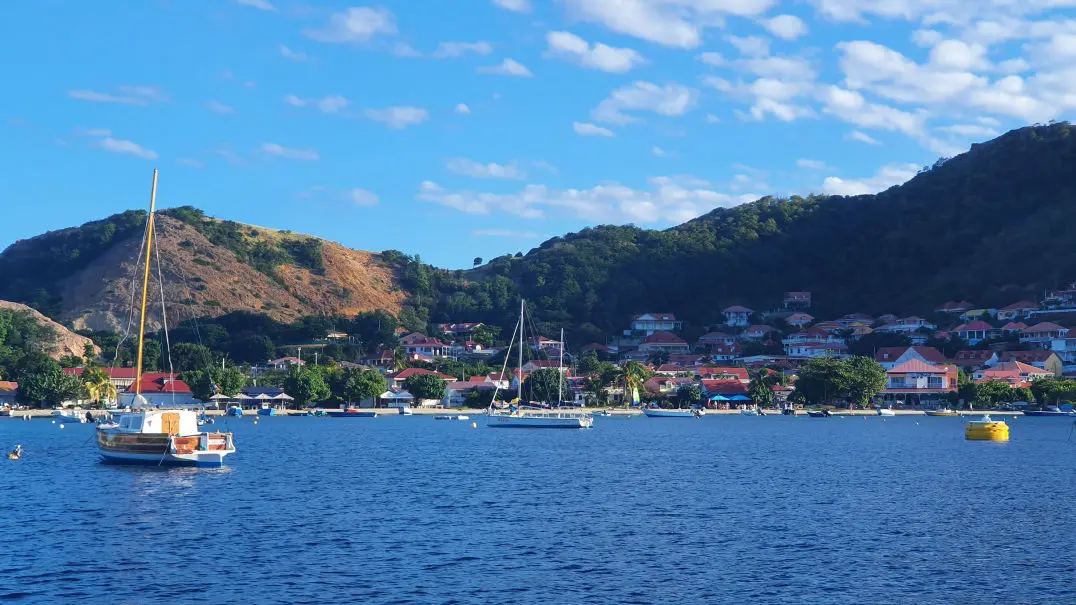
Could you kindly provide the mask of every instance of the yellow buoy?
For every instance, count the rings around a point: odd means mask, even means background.
[[[259,424],[258,423],[258,421],[256,418],[253,423],[255,425]]]
[[[965,429],[965,440],[1009,441],[1009,426],[1003,421],[992,421],[989,416],[985,416],[980,420],[968,422]]]

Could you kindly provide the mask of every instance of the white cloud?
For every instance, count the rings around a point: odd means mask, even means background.
[[[301,31],[303,35],[313,40],[325,43],[364,43],[379,35],[392,35],[398,33],[394,14],[386,8],[352,7],[332,15],[327,26],[321,29],[306,28]]]
[[[831,85],[825,93],[825,112],[846,122],[860,127],[902,132],[911,136],[917,136],[922,133],[925,116],[920,113],[913,114],[885,105],[868,103],[861,94]]]
[[[279,50],[282,57],[297,62],[307,61],[308,57],[305,53],[291,50],[288,46],[280,45]]]
[[[529,12],[531,9],[530,0],[493,0],[494,4],[511,11],[520,12]]]
[[[870,145],[881,145],[879,141],[863,132],[858,130],[854,130],[843,137],[847,140],[861,142]]]
[[[564,59],[585,67],[596,69],[612,73],[624,73],[646,62],[644,58],[635,50],[627,48],[617,48],[598,43],[592,45],[583,39],[569,32],[561,31],[553,31],[548,33],[546,37],[548,49],[544,56]]]
[[[394,129],[404,129],[411,126],[420,124],[428,120],[429,115],[426,109],[409,106],[396,106],[380,110],[372,109],[367,109],[363,114],[368,118],[375,121],[383,123]]]
[[[831,169],[824,161],[802,158],[796,161],[797,167],[813,170],[827,170]]]
[[[705,122],[713,124],[720,123],[720,119],[713,114],[707,113],[705,117]]]
[[[699,95],[699,90],[674,83],[662,86],[643,81],[637,81],[615,90],[592,112],[594,119],[600,122],[608,122],[622,125],[641,120],[623,112],[627,111],[647,111],[670,117],[682,116],[696,105]]]
[[[883,167],[872,177],[860,180],[845,180],[838,177],[832,176],[825,179],[822,186],[823,193],[830,195],[854,196],[875,193],[903,183],[911,179],[917,174],[919,167],[914,164],[890,164]]]
[[[347,192],[348,197],[353,204],[357,206],[364,207],[373,206],[378,204],[380,200],[379,196],[374,193],[364,189],[354,188]]]
[[[468,105],[461,103],[455,107],[455,112],[460,114],[467,115],[471,114],[471,111]]]
[[[422,52],[408,44],[400,42],[395,44],[392,51],[392,54],[397,57],[404,58],[421,58],[424,56]]]
[[[696,217],[716,207],[730,207],[756,198],[754,194],[733,195],[719,192],[708,182],[688,177],[652,177],[646,190],[638,190],[615,183],[606,183],[587,189],[554,190],[543,185],[528,185],[516,193],[498,194],[466,190],[451,192],[430,181],[423,182],[416,197],[420,200],[441,205],[466,213],[479,215],[508,214],[530,219],[543,218],[548,212],[559,216],[568,213],[588,221],[647,224],[662,223],[679,223]]]
[[[471,236],[486,237],[501,237],[517,239],[543,239],[549,236],[533,232],[499,229],[481,229],[471,231]]]
[[[521,180],[526,178],[526,173],[513,162],[507,165],[492,163],[484,164],[465,158],[452,158],[445,161],[445,168],[454,173],[475,178],[487,178]]]
[[[237,4],[244,5],[266,11],[275,11],[277,10],[275,6],[266,0],[235,0]]]
[[[206,108],[216,113],[223,114],[234,114],[235,110],[234,108],[218,101],[213,100],[206,103]]]
[[[598,23],[612,31],[671,47],[694,48],[700,44],[703,28],[722,27],[727,16],[755,18],[775,4],[775,0],[562,0],[569,10],[569,16],[580,20]]]
[[[112,135],[111,130],[107,129],[87,129],[82,131],[85,135],[90,136],[107,137]]]
[[[657,146],[653,146],[651,151],[654,156],[661,157],[667,157],[669,152]]]
[[[1006,74],[1016,74],[1024,72],[1030,69],[1030,64],[1023,58],[1019,57],[999,62],[996,67],[999,72]]]
[[[703,83],[734,98],[751,100],[751,107],[746,111],[734,110],[735,114],[742,120],[762,121],[771,116],[781,121],[790,122],[800,118],[816,117],[814,110],[807,106],[792,102],[798,98],[811,94],[816,87],[811,80],[799,80],[791,78],[759,78],[750,83],[742,82],[733,83],[721,78],[705,77]],[[811,76],[810,71],[799,76]]]
[[[608,129],[589,123],[573,122],[573,128],[576,133],[583,136],[592,136],[615,137],[615,133]]]
[[[120,94],[106,93],[88,90],[68,90],[68,96],[74,99],[94,102],[123,104],[144,106],[152,102],[164,102],[168,100],[168,95],[159,88],[151,86],[142,86],[127,85],[116,88]]]
[[[128,140],[113,139],[110,135],[99,142],[99,146],[104,150],[116,153],[133,155],[145,159],[155,160],[159,157],[157,153],[140,145]]]
[[[996,137],[999,133],[994,129],[984,125],[978,124],[956,124],[937,128],[937,130],[962,136],[973,138],[991,138]]]
[[[930,54],[930,62],[940,68],[958,71],[965,71],[975,69],[982,69],[988,66],[986,59],[986,48],[978,44],[969,44],[959,40],[943,40],[934,47]]]
[[[459,42],[441,42],[432,55],[433,58],[454,58],[462,56],[469,53],[480,55],[489,55],[493,50],[492,46],[489,42],[480,41],[475,43]]]
[[[275,143],[262,143],[261,150],[270,155],[288,159],[311,161],[318,160],[320,156],[316,150],[312,149],[307,149],[287,148]]]
[[[518,77],[530,77],[533,75],[530,70],[520,63],[510,58],[505,58],[500,65],[494,66],[480,67],[476,70],[480,73],[511,76]]]
[[[284,103],[297,107],[313,107],[326,114],[338,114],[350,105],[350,101],[345,97],[338,95],[331,95],[321,98],[301,98],[290,93],[283,98]]]
[[[179,158],[176,163],[186,166],[196,168],[201,168],[205,165],[201,161],[191,158]]]
[[[724,39],[738,50],[741,55],[749,57],[767,57],[770,53],[770,40],[764,37],[752,36],[739,37],[741,36],[728,35]]]
[[[936,30],[928,29],[918,29],[913,32],[912,37],[913,42],[918,46],[926,48],[933,47],[944,39],[944,36]]]
[[[783,14],[774,17],[763,22],[766,29],[773,35],[785,40],[794,40],[806,34],[808,29],[803,20],[793,15]]]

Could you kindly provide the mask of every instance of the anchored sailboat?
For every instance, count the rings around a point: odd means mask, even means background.
[[[557,408],[549,410],[522,410],[523,362],[524,302],[521,301],[520,319],[515,328],[519,332],[518,373],[518,398],[509,407],[507,412],[500,412],[493,408],[499,388],[495,391],[487,415],[487,426],[498,428],[592,428],[594,418],[586,412],[559,409],[561,402],[557,401]],[[561,353],[558,371],[562,373],[559,380],[563,381],[563,335],[560,342]],[[501,376],[504,375],[510,355],[511,344],[507,350]],[[560,388],[558,384],[558,399],[560,399]],[[510,344],[515,340],[515,331]]]
[[[108,462],[205,466],[221,466],[225,456],[235,452],[232,433],[210,432],[199,431],[198,413],[192,410],[152,408],[142,394],[142,376],[146,318],[154,235],[155,203],[158,173],[154,170],[150,205],[145,234],[145,256],[136,373],[133,385],[134,395],[131,413],[120,414],[114,422],[99,425],[97,429],[97,444],[102,458]],[[162,308],[164,303],[162,287]]]

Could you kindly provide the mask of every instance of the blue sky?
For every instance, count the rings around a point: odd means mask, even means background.
[[[449,268],[470,266],[471,259],[529,250],[547,237],[603,222],[665,228],[720,206],[731,206],[768,194],[873,192],[901,182],[922,166],[1014,127],[1067,117],[1076,100],[1076,3],[1072,0],[645,0],[490,0],[353,2],[272,0],[99,0],[92,2],[39,0],[8,5],[0,30],[9,88],[0,111],[0,197],[6,220],[0,244],[146,205],[152,168],[161,168],[159,202],[165,206],[192,204],[215,216],[326,237],[363,250],[396,248]]]

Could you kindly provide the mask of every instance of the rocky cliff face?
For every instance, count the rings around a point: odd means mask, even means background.
[[[50,342],[45,343],[46,350],[42,351],[54,359],[67,355],[83,356],[86,344],[92,346],[95,354],[99,354],[100,350],[87,338],[77,334],[33,309],[23,304],[6,301],[0,301],[0,309],[22,312],[29,312],[39,325],[47,326],[54,335]]]

